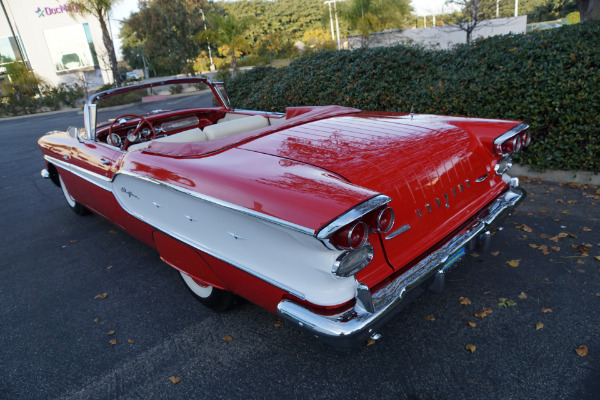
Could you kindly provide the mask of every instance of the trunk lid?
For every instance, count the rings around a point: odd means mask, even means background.
[[[353,183],[389,196],[393,199],[390,204],[396,214],[396,221],[391,232],[380,237],[388,261],[394,269],[401,269],[463,224],[481,208],[507,187],[493,169],[494,158],[490,149],[485,149],[469,127],[498,130],[498,136],[511,128],[517,122],[429,116],[394,116],[381,113],[362,113],[355,115],[320,120],[264,136],[243,145],[239,148],[285,158],[317,166],[338,174]],[[398,228],[404,232],[390,237]]]

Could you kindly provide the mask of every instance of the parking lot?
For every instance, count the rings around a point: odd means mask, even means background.
[[[157,253],[97,216],[79,217],[68,208],[60,190],[39,174],[44,165],[36,141],[44,132],[81,124],[82,117],[76,111],[0,121],[1,208],[2,214],[0,253],[0,398],[13,399],[152,399],[185,398],[216,399],[311,398],[320,399],[599,399],[600,390],[600,186],[560,184],[541,180],[521,179],[529,196],[494,238],[489,251],[472,254],[451,272],[443,294],[425,293],[380,331],[383,339],[372,345],[348,351],[332,349],[280,322],[277,316],[243,300],[232,310],[221,315],[206,309],[188,292],[178,272],[161,262]]]

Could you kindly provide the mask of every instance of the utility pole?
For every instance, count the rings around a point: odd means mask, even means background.
[[[328,0],[323,3],[328,4],[330,13],[330,20],[332,35],[332,40],[335,40],[334,34],[332,14],[331,7],[332,2],[334,6],[335,22],[336,27],[337,43],[337,49],[340,50],[341,48],[340,36],[339,31],[339,25],[337,12],[337,8],[336,4],[338,0]]]
[[[499,18],[499,0],[496,0],[496,18]]]
[[[517,17],[518,15],[518,0],[515,0],[515,15],[513,16]]]

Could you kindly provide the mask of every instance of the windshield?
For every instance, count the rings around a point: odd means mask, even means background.
[[[131,88],[122,88],[110,96],[102,98],[96,102],[97,112],[96,126],[100,126],[113,121],[117,115],[131,114],[143,116],[159,112],[201,108],[220,107],[220,104],[209,86],[203,82],[185,83],[174,83],[131,90]]]

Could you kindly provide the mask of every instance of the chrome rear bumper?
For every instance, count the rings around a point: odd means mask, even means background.
[[[468,247],[489,237],[489,230],[502,221],[526,195],[524,191],[518,187],[518,179],[512,178],[510,189],[478,214],[471,225],[461,231],[440,248],[429,255],[412,268],[372,295],[366,286],[359,283],[357,291],[356,304],[350,311],[334,315],[321,315],[289,300],[283,300],[277,305],[278,314],[286,321],[331,345],[345,347],[352,347],[363,343],[413,299],[434,282],[437,291],[443,288],[444,266],[448,259],[454,255],[464,247]]]

